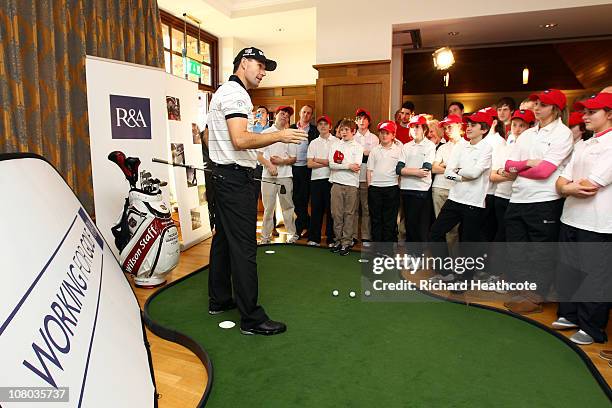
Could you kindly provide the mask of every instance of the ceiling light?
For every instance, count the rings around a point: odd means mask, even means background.
[[[447,47],[442,47],[434,52],[432,55],[433,57],[434,67],[439,70],[446,70],[450,68],[455,62],[453,53],[451,49]]]
[[[276,30],[277,32],[281,32],[285,30],[282,28],[277,28]]]
[[[459,35],[459,32],[457,31],[452,31],[447,33],[449,34],[447,35],[451,36],[455,36]]]
[[[539,25],[540,28],[551,29],[556,27],[559,25],[556,23],[546,23],[548,24],[543,24]]]

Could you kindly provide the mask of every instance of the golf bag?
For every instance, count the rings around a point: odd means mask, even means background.
[[[115,151],[110,153],[108,158],[120,167],[130,184],[130,190],[125,202],[121,216],[111,229],[115,239],[115,244],[120,252],[120,262],[123,270],[135,276],[134,281],[137,286],[151,287],[160,285],[165,282],[165,276],[178,265],[180,250],[178,238],[178,231],[171,217],[170,210],[163,201],[160,187],[168,184],[151,178],[151,174],[145,171],[141,172],[141,187],[136,189],[140,159],[131,157],[126,158],[122,152]]]

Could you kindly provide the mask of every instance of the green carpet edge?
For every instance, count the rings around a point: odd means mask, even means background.
[[[194,353],[201,361],[205,367],[208,375],[208,380],[203,394],[196,408],[205,406],[213,386],[214,369],[212,361],[203,346],[185,334],[168,328],[156,322],[149,314],[149,305],[157,296],[175,285],[201,273],[209,268],[209,263],[159,289],[150,296],[145,303],[143,310],[143,319],[146,326],[156,335],[168,341],[182,345]],[[506,315],[530,324],[555,337],[577,354],[586,366],[591,374],[599,385],[602,391],[612,403],[612,389],[588,356],[580,347],[561,334],[545,325],[528,317],[503,309],[481,304],[466,302],[425,291],[418,291],[433,298],[470,307],[473,307]],[[307,245],[297,244],[271,243],[273,244],[258,245],[258,248],[281,246],[293,246],[297,245],[307,247]],[[323,247],[308,247],[319,250],[328,250]],[[355,249],[351,252],[360,252]]]

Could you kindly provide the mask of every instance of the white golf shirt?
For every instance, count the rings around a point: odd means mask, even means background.
[[[371,152],[374,147],[380,143],[378,136],[372,133],[368,130],[364,136],[357,130],[354,136],[354,140],[362,146],[364,151],[366,150]],[[361,167],[359,180],[362,182],[366,182],[366,176],[367,166],[364,162],[362,167]]]
[[[383,187],[398,186],[398,176],[396,173],[396,168],[402,149],[402,143],[396,139],[389,147],[384,147],[380,144],[374,147],[370,153],[367,165],[367,170],[372,172],[370,186]]]
[[[425,137],[419,144],[414,140],[413,140],[403,145],[400,156],[399,161],[405,163],[405,168],[422,168],[423,164],[427,162],[433,164],[436,152],[435,148],[435,144]],[[411,176],[401,176],[400,181],[400,188],[404,190],[428,191],[432,183],[432,179],[431,172],[427,172],[429,173],[427,177],[422,178]]]
[[[483,140],[491,146],[493,153],[497,147],[502,146],[506,144],[506,140],[498,133],[493,130],[495,129],[491,129],[487,135]],[[494,194],[496,190],[496,184],[489,181],[489,186],[487,194]]]
[[[489,178],[492,161],[492,149],[489,143],[484,143],[484,139],[475,145],[469,143],[458,145],[453,151],[446,168],[445,175],[452,175],[455,169],[460,168],[458,175],[469,178],[462,181],[456,181],[450,190],[448,199],[461,204],[485,208],[485,200],[489,185]]]
[[[456,145],[468,143],[462,138],[455,143],[447,142],[437,149],[435,157],[434,162],[447,164],[452,154],[452,152]],[[432,187],[445,189],[448,190],[454,185],[454,181],[446,179],[444,173],[439,173],[434,175]]]
[[[499,168],[504,169],[507,160],[516,144],[516,137],[509,137],[505,143],[495,147],[492,154],[492,163],[491,173],[496,172]],[[510,199],[512,192],[512,187],[513,181],[503,181],[505,182],[491,183],[495,186],[494,196],[506,199]]]
[[[360,164],[363,168],[366,165],[362,163],[363,153],[363,147],[353,139],[348,142],[341,140],[336,141],[331,147],[329,151],[328,158],[331,171],[329,182],[350,186],[359,187],[359,174],[352,171],[349,167],[352,164]],[[334,156],[336,151],[341,152],[344,156],[342,163],[334,163]]]
[[[260,149],[265,159],[269,160],[273,156],[278,156],[284,159],[297,156],[297,145],[280,142],[277,142]],[[292,165],[276,165],[278,172],[278,176],[272,176],[265,165],[263,168],[262,178],[279,178],[292,177]],[[280,130],[274,125],[261,132],[266,133],[276,132]]]
[[[552,201],[562,198],[557,192],[555,186],[556,181],[560,174],[564,164],[568,161],[573,148],[573,140],[571,130],[561,122],[559,118],[541,129],[538,125],[523,132],[516,142],[516,146],[510,154],[509,160],[520,161],[532,159],[542,159],[559,167],[545,180],[536,180],[518,176],[512,186],[512,195],[509,202],[516,203],[528,203]]]
[[[593,183],[601,186],[597,193],[593,196],[586,198],[567,197],[564,206],[561,220],[564,224],[584,230],[606,234],[612,234],[612,131],[598,137],[594,137],[576,145],[570,161],[560,176],[569,181],[578,182],[582,179],[587,179]]]
[[[332,145],[339,140],[333,135],[329,134],[328,138],[326,139],[320,136],[318,137],[309,144],[307,154],[307,159],[323,159],[327,160],[329,155],[329,151]],[[311,176],[311,180],[316,180],[329,179],[330,175],[330,170],[329,165],[325,167],[317,168],[312,169]]]

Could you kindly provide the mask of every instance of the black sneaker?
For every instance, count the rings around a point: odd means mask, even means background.
[[[235,309],[237,306],[236,304],[233,300],[232,302],[224,306],[220,306],[214,305],[216,306],[209,305],[209,309],[208,313],[211,315],[217,315],[223,313],[223,312]]]
[[[284,332],[288,329],[285,324],[281,322],[277,322],[272,320],[268,320],[254,327],[249,329],[241,328],[240,330],[243,335],[274,335],[279,334]]]
[[[342,256],[346,256],[350,254],[351,250],[351,247],[347,246],[348,247],[342,247],[338,254]]]
[[[334,253],[338,253],[342,248],[341,244],[340,243],[336,243],[331,247],[330,252]]]

